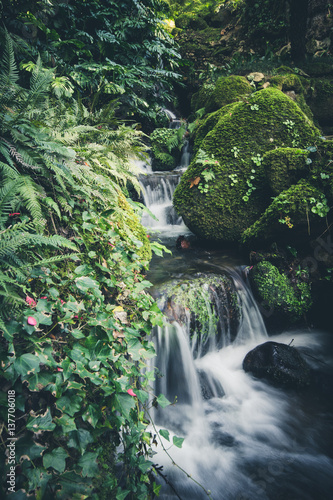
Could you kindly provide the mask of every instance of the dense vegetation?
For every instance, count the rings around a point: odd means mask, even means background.
[[[15,462],[16,486],[10,491],[5,479],[0,495],[10,492],[9,498],[148,500],[157,496],[160,488],[156,476],[164,474],[153,460],[156,437],[148,409],[171,404],[162,394],[153,394],[150,385],[156,375],[148,362],[155,354],[149,335],[153,326],[163,323],[163,316],[147,289],[151,286],[145,276],[153,251],[162,256],[164,247],[152,241],[140,221],[144,207],[137,201],[140,190],[133,159],[146,156],[149,143],[156,170],[175,168],[184,139],[185,128],[170,130],[164,106],[179,107],[191,113],[188,129],[195,156],[175,195],[175,204],[198,234],[209,240],[240,242],[252,248],[277,241],[288,244],[295,257],[297,243],[329,232],[328,214],[333,200],[332,141],[323,141],[318,126],[333,127],[329,104],[333,92],[327,63],[322,59],[313,66],[311,58],[329,55],[329,42],[307,43],[308,58],[297,68],[294,62],[304,59],[304,14],[299,32],[292,30],[302,2],[267,0],[186,1],[146,0],[33,0],[27,6],[24,0],[0,1],[0,206],[1,452],[0,473],[7,478]],[[298,259],[298,276],[294,268],[285,276],[289,263],[272,264],[279,251],[259,254],[252,273],[258,294],[286,318],[299,317],[312,306],[310,277]],[[15,461],[11,462],[11,451],[13,394],[15,398]],[[246,75],[267,65],[270,69],[257,80]],[[281,66],[281,47],[286,48],[288,66]],[[180,447],[183,440],[175,436],[172,443]],[[324,266],[330,272],[331,252]],[[271,294],[272,283],[278,284]]]
[[[153,403],[162,406],[169,404],[163,396],[152,394],[149,385],[155,374],[147,368],[155,349],[148,336],[154,324],[162,322],[162,315],[147,290],[151,284],[144,277],[153,250],[161,254],[161,245],[151,242],[139,220],[143,207],[129,198],[129,191],[139,190],[132,159],[147,152],[142,133],[132,119],[144,115],[143,124],[150,126],[165,118],[160,106],[171,97],[169,91],[178,57],[171,38],[161,25],[160,16],[165,4],[156,0],[115,2],[111,1],[33,2],[26,11],[26,1],[2,2],[0,89],[0,168],[1,190],[0,213],[0,290],[1,364],[2,476],[6,477],[15,462],[16,485],[2,482],[1,498],[10,491],[10,498],[86,498],[146,499],[155,496],[159,489],[154,479],[152,439],[145,410]],[[15,440],[16,460],[7,462],[5,453],[13,428],[7,417],[13,405],[6,397],[15,393]],[[132,120],[126,125],[123,118]]]

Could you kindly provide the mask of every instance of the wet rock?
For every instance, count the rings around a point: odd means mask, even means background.
[[[299,388],[310,385],[310,368],[295,348],[281,343],[269,341],[258,346],[249,352],[245,357],[243,361],[243,368],[245,372],[249,372],[259,378],[265,378],[274,385],[281,387]]]

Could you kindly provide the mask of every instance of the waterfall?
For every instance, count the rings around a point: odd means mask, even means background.
[[[212,283],[209,274],[197,274],[187,281],[182,278],[161,290],[160,307],[167,312],[168,320],[164,327],[157,327],[153,334],[157,355],[150,369],[155,369],[157,374],[153,390],[156,395],[163,393],[173,404],[163,409],[153,409],[154,431],[169,430],[170,442],[159,436],[175,463],[208,490],[214,500],[277,500],[281,498],[315,500],[329,500],[333,483],[333,461],[329,456],[329,446],[326,455],[315,441],[320,427],[326,425],[327,414],[323,414],[320,406],[312,429],[308,416],[304,414],[301,395],[285,392],[251,376],[243,371],[242,362],[247,352],[268,338],[259,309],[240,268],[226,268],[224,272],[232,282],[230,290],[225,279],[220,287],[209,285],[210,300],[204,292],[203,282]],[[172,487],[164,484],[159,499],[205,500],[208,495],[178,468],[170,463],[169,458],[158,445],[154,461],[163,467],[163,471]],[[198,324],[185,303],[176,307],[177,289],[183,289],[186,297],[195,290],[196,296],[205,295],[200,304],[206,303],[206,324]],[[274,339],[287,344],[294,337],[298,347],[311,348],[313,353],[320,346],[319,335],[292,331]],[[181,449],[171,445],[173,436],[186,438]],[[236,293],[238,313],[235,324],[230,318],[235,317],[235,304],[231,297]],[[219,340],[217,333],[222,330],[223,341]],[[203,339],[202,329],[207,331]]]
[[[172,202],[173,194],[180,180],[181,174],[188,167],[190,160],[190,152],[189,141],[186,140],[182,149],[181,154],[180,164],[174,171],[152,172],[151,165],[142,163],[141,168],[142,172],[139,176],[139,180],[142,190],[143,202],[153,215],[153,217],[146,213],[142,219],[142,224],[146,227],[163,232],[168,231],[169,234],[180,234],[188,231],[180,216],[177,215],[173,207]],[[179,128],[182,122],[169,110],[164,109],[170,120],[170,128]]]

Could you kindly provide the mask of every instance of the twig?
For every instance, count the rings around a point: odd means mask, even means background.
[[[211,500],[213,500],[213,498],[210,491],[206,489],[203,485],[193,478],[191,475],[175,462],[165,447],[157,430],[155,424],[148,411],[147,409],[146,411],[148,416],[151,422],[162,447],[164,452],[165,452],[170,459],[172,463],[172,465],[174,465],[179,469],[190,479],[202,489]]]

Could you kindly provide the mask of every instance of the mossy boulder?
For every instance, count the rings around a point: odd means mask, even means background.
[[[263,164],[268,181],[269,186],[275,196],[295,184],[304,176],[309,169],[308,161],[309,151],[303,149],[293,148],[277,148],[277,149],[269,151],[263,155]]]
[[[206,107],[209,100],[211,96],[215,89],[215,85],[214,84],[204,83],[200,88],[198,92],[194,93],[191,99],[191,108],[194,112],[198,110]]]
[[[312,95],[308,101],[309,106],[311,109],[315,118],[321,126],[329,127],[333,127],[333,79],[323,78],[317,78],[311,82],[313,90]]]
[[[204,117],[199,126],[195,130],[192,137],[193,141],[193,152],[196,153],[201,146],[202,142],[210,131],[213,130],[216,125],[222,117],[228,114],[232,113],[232,111],[235,106],[234,103],[225,106],[217,111],[210,113]]]
[[[270,78],[269,81],[271,86],[280,90],[284,92],[287,96],[295,101],[300,107],[305,114],[311,119],[313,119],[313,114],[310,108],[306,102],[306,87],[310,86],[305,79],[293,73],[289,73],[285,74],[280,74]]]
[[[311,236],[313,238],[317,236],[325,229],[326,223],[325,218],[329,209],[325,195],[321,190],[312,186],[307,180],[303,179],[296,184],[292,186],[275,197],[271,203],[254,224],[245,230],[241,238],[243,243],[249,243],[254,244],[254,240],[279,241],[284,241],[285,243],[300,242]]]
[[[278,147],[295,147],[304,148],[313,144],[320,135],[318,130],[294,102],[277,89],[269,88],[253,93],[246,102],[233,103],[225,113],[223,107],[220,113],[214,116],[214,122],[219,118],[213,127],[200,142],[200,149],[204,151],[208,160],[214,157],[217,163],[212,163],[207,170],[214,172],[215,178],[208,183],[208,190],[204,193],[199,188],[204,179],[203,172],[208,166],[197,161],[199,152],[195,156],[188,169],[183,175],[174,195],[174,205],[177,211],[183,218],[189,229],[203,239],[218,241],[239,241],[241,234],[255,222],[269,205],[271,201],[267,187],[267,181],[262,162],[265,153]],[[192,183],[200,177],[199,184]]]
[[[152,163],[153,171],[169,171],[174,169],[179,164],[183,142],[181,135],[177,129],[165,128],[156,128],[150,136]]]
[[[227,77],[220,77],[216,83],[215,88],[208,98],[207,102],[204,106],[207,112],[215,111],[224,106],[230,103],[236,102],[246,98],[253,90],[253,88],[249,82],[245,77],[232,75]]]
[[[267,261],[262,261],[253,267],[251,274],[251,282],[254,294],[261,306],[266,312],[266,317],[277,318],[283,323],[283,320],[296,321],[302,317],[310,308],[312,304],[310,284],[304,281],[292,283],[285,274],[280,273],[279,269]]]
[[[159,291],[160,298],[159,306],[163,313],[172,321],[187,325],[191,340],[193,352],[202,355],[213,346],[220,348],[231,343],[236,337],[239,328],[240,312],[235,285],[231,277],[226,274],[207,273],[192,274],[191,279],[185,278],[169,283]]]
[[[124,214],[117,223],[119,234],[126,242],[130,241],[133,248],[133,252],[137,255],[146,268],[152,257],[152,252],[150,242],[147,236],[147,230],[142,225],[138,217],[129,203],[123,195],[119,193],[118,204]]]

